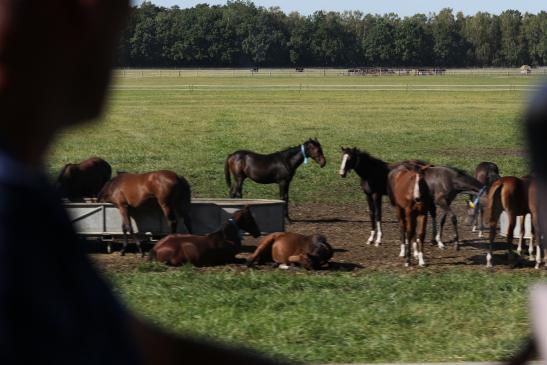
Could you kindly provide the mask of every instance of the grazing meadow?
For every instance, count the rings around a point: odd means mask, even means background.
[[[504,175],[525,175],[528,171],[525,142],[521,121],[527,98],[542,80],[536,77],[494,75],[410,76],[345,76],[337,73],[288,75],[218,72],[163,72],[148,70],[130,73],[117,72],[104,115],[99,123],[66,130],[52,146],[46,167],[53,178],[64,163],[82,160],[92,155],[103,157],[117,170],[137,172],[169,168],[189,179],[195,197],[225,198],[228,194],[223,174],[225,156],[239,148],[268,153],[301,143],[311,136],[320,139],[328,164],[322,169],[313,162],[299,168],[291,185],[291,201],[301,205],[365,203],[354,174],[345,179],[339,178],[340,146],[359,147],[384,160],[423,159],[435,164],[456,166],[471,172],[480,161],[495,161]],[[529,286],[544,279],[545,270],[488,270],[482,266],[417,269],[308,272],[299,271],[251,270],[232,265],[226,268],[200,269],[185,267],[170,270],[160,265],[143,262],[136,269],[105,271],[119,294],[133,310],[172,330],[233,342],[295,360],[316,363],[455,361],[498,360],[514,352],[529,331],[527,299]],[[245,182],[244,198],[278,198],[277,187]]]

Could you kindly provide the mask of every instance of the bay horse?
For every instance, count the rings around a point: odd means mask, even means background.
[[[88,197],[96,197],[103,187],[105,183],[111,179],[112,170],[110,164],[102,158],[96,157],[92,157],[78,163],[69,163],[64,166],[58,176],[56,181],[56,185],[62,195],[70,200],[80,199]]]
[[[156,200],[169,224],[171,233],[176,233],[178,217],[182,217],[188,232],[192,232],[190,212],[191,204],[191,189],[186,179],[169,170],[157,171],[139,174],[127,173],[121,173],[106,183],[98,196],[99,202],[109,202],[117,207],[122,219],[122,228],[124,236],[124,244],[120,254],[124,256],[128,242],[128,231],[136,241],[139,252],[144,255],[140,242],[134,233],[130,217],[130,208],[137,208],[152,199]]]
[[[493,244],[495,240],[498,220],[502,212],[505,211],[508,217],[508,224],[507,239],[509,255],[512,255],[512,246],[514,231],[516,224],[517,218],[533,212],[532,217],[532,229],[537,228],[537,213],[535,180],[528,177],[520,178],[513,176],[504,176],[493,183],[488,193],[488,202],[486,208],[486,215],[490,231],[488,248],[486,258],[486,267],[492,267],[492,256]],[[519,242],[519,254],[524,232],[524,218],[521,221],[521,230]],[[530,256],[532,257],[533,247],[533,237],[529,247]]]
[[[188,234],[172,234],[165,237],[157,243],[149,252],[149,259],[164,263],[173,266],[179,266],[187,262],[197,266],[205,266],[224,263],[233,261],[235,254],[237,254],[241,246],[241,242],[240,229],[249,233],[254,237],[260,236],[260,231],[254,219],[248,206],[243,209],[235,212],[218,230],[205,236],[201,236]]]
[[[263,259],[268,255],[281,268],[287,268],[291,265],[298,265],[310,270],[317,270],[322,268],[332,257],[334,251],[323,235],[318,234],[306,235],[290,232],[276,232],[266,236],[259,242],[255,251],[246,264],[251,267],[255,261]]]
[[[500,178],[499,168],[494,162],[480,162],[475,169],[474,178],[484,186],[476,197],[471,196],[470,194],[468,202],[468,223],[473,225],[472,232],[478,231],[478,238],[483,237],[484,225],[484,207],[487,203],[486,198],[488,190],[493,182]]]
[[[368,153],[357,148],[349,148],[341,147],[342,153],[342,162],[339,170],[339,174],[342,178],[346,177],[348,172],[354,170],[360,178],[360,185],[366,197],[368,205],[371,224],[371,234],[367,241],[367,245],[375,242],[376,247],[380,245],[382,237],[381,220],[382,222],[382,197],[388,194],[387,185],[387,178],[390,170],[403,164],[410,165],[426,165],[425,161],[416,160],[412,160],[391,164],[372,156]]]
[[[396,209],[398,219],[400,228],[401,248],[400,257],[405,257],[405,266],[410,266],[410,250],[409,243],[412,242],[415,249],[414,255],[418,258],[419,266],[425,266],[423,251],[423,244],[426,232],[427,216],[433,203],[431,196],[428,190],[428,185],[425,180],[425,172],[430,166],[416,166],[410,169],[406,166],[400,166],[389,172],[388,176],[389,196],[391,203]]]
[[[262,184],[268,184],[275,183],[279,184],[279,191],[280,199],[285,201],[285,217],[290,222],[288,210],[289,194],[289,186],[293,178],[297,168],[303,163],[307,163],[309,157],[319,164],[321,168],[325,166],[326,162],[320,142],[316,139],[309,139],[298,146],[292,147],[270,154],[265,155],[256,153],[248,150],[239,150],[231,154],[226,158],[224,170],[226,183],[229,188],[229,194],[230,198],[242,198],[242,192],[243,182],[247,177],[256,182]],[[231,176],[234,176],[235,184],[231,183]]]

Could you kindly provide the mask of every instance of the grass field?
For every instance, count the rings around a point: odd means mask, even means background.
[[[96,125],[66,131],[52,148],[47,168],[53,176],[64,163],[98,155],[108,160],[115,170],[144,171],[165,168],[177,171],[191,181],[194,197],[225,197],[227,190],[222,173],[224,157],[234,150],[244,148],[266,153],[299,143],[316,135],[322,143],[328,163],[322,170],[315,163],[299,168],[291,187],[291,200],[301,203],[327,202],[341,204],[363,200],[354,174],[343,180],[337,174],[340,161],[339,146],[358,146],[388,161],[418,158],[471,170],[482,160],[498,162],[503,175],[527,173],[525,148],[519,122],[528,93],[541,81],[536,78],[492,76],[396,77],[234,77],[202,74],[198,77],[125,77],[115,81],[103,121]],[[307,362],[351,362],[497,360],[513,352],[529,330],[526,299],[528,286],[544,278],[544,272],[505,272],[459,269],[386,272],[328,273],[316,274],[226,269],[198,270],[187,268],[165,271],[157,265],[143,265],[140,270],[109,274],[120,293],[136,311],[174,330],[212,336]],[[277,197],[277,187],[245,183],[244,196],[262,198]]]
[[[309,77],[166,77],[120,78],[113,87],[108,110],[102,123],[91,127],[66,131],[52,150],[48,168],[53,175],[64,163],[96,155],[106,158],[116,170],[143,171],[164,168],[175,170],[188,178],[192,185],[195,197],[224,197],[227,193],[222,171],[224,158],[234,150],[244,148],[266,153],[299,144],[309,137],[317,136],[322,142],[328,165],[321,170],[316,164],[300,167],[291,186],[291,199],[297,202],[315,201],[346,202],[356,199],[355,178],[343,180],[337,175],[340,159],[339,146],[358,146],[387,161],[415,158],[425,159],[437,164],[454,165],[471,171],[479,161],[490,160],[499,164],[503,174],[523,174],[527,171],[524,147],[519,124],[524,99],[538,79],[519,77]],[[243,192],[252,197],[277,197],[277,187],[246,183]]]

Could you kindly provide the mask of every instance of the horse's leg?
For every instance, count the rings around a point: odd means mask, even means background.
[[[418,248],[418,254],[419,266],[423,267],[424,266],[426,265],[424,259],[423,249],[425,236],[425,232],[427,223],[427,212],[426,214],[422,214],[417,217],[417,240],[416,240]]]
[[[177,229],[177,218],[175,212],[175,210],[170,207],[167,203],[163,202],[159,203],[159,204],[167,221],[170,228],[170,230],[171,234],[172,234],[176,233]]]
[[[118,209],[122,219],[122,229],[124,240],[123,246],[120,252],[120,255],[123,256],[125,255],[125,252],[128,245],[128,233],[129,231],[132,235],[132,228],[130,219],[128,211],[128,208],[125,206],[118,206]]]
[[[448,206],[448,214],[450,214],[453,227],[454,231],[454,246],[455,250],[459,250],[459,243],[460,245],[459,239],[458,228],[457,217],[455,213],[452,210],[450,206]]]
[[[484,208],[481,206],[479,206],[478,211],[478,224],[479,226],[478,237],[481,238],[483,237],[483,232],[485,228],[484,223]]]
[[[382,195],[376,192],[373,196],[375,212],[376,212],[376,235],[375,246],[377,247],[380,245],[382,237],[381,223],[382,217]]]
[[[406,237],[405,244],[406,248],[405,257],[405,265],[406,267],[410,266],[411,262],[411,256],[410,247],[408,247],[408,243],[413,241],[412,240],[414,239],[415,225],[415,218],[412,213],[410,208],[405,209],[406,232]]]
[[[514,229],[516,225],[517,218],[518,217],[513,214],[508,214],[509,218],[508,231],[507,235],[508,251],[508,258],[510,265],[513,265],[511,261],[513,260],[513,241]]]
[[[234,190],[231,197],[234,198],[242,198],[242,191],[243,183],[245,179],[245,176],[239,175],[235,176],[234,175],[235,185]]]
[[[432,225],[431,243],[432,245],[436,245],[437,243],[436,239],[437,233],[437,228],[436,209],[436,204],[432,203],[429,209],[429,214],[431,215],[432,219],[431,225]]]
[[[406,244],[405,237],[405,232],[406,228],[404,212],[402,209],[398,208],[396,210],[398,218],[400,230],[401,249],[400,252],[399,257],[405,257],[405,242]]]
[[[376,234],[375,228],[376,214],[375,208],[374,199],[372,194],[366,194],[367,201],[369,209],[369,216],[371,224],[371,232],[366,244],[369,245],[373,242]]]
[[[494,199],[489,199],[487,207],[486,217],[488,217],[489,235],[489,240],[487,253],[486,258],[486,267],[492,267],[492,257],[493,245],[496,237],[497,223],[501,214],[503,210],[501,202]]]
[[[445,246],[443,242],[442,241],[442,237],[444,226],[448,213],[444,206],[440,206],[442,210],[440,222],[439,227],[439,229],[436,236],[436,240],[439,248],[443,249]]]
[[[272,246],[276,239],[274,234],[270,234],[261,239],[257,246],[257,247],[254,252],[249,258],[247,261],[247,266],[251,267],[257,259],[259,259],[266,250]]]
[[[522,244],[524,240],[524,221],[525,216],[518,216],[517,218],[520,225],[520,229],[517,247],[517,254],[520,256],[522,252]]]
[[[292,222],[289,216],[289,211],[288,207],[289,203],[289,188],[290,180],[282,180],[279,184],[279,189],[280,199],[284,201],[285,201],[285,217],[289,223],[293,223]]]

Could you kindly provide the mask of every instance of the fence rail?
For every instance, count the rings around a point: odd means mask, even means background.
[[[197,77],[338,77],[342,76],[351,77],[403,76],[423,77],[428,76],[440,77],[447,76],[547,76],[547,67],[534,68],[528,73],[522,73],[521,68],[485,68],[463,69],[417,68],[301,68],[297,69],[261,68],[232,68],[211,68],[151,69],[115,69],[115,77],[126,78],[164,77],[169,78],[178,77],[182,78]]]

